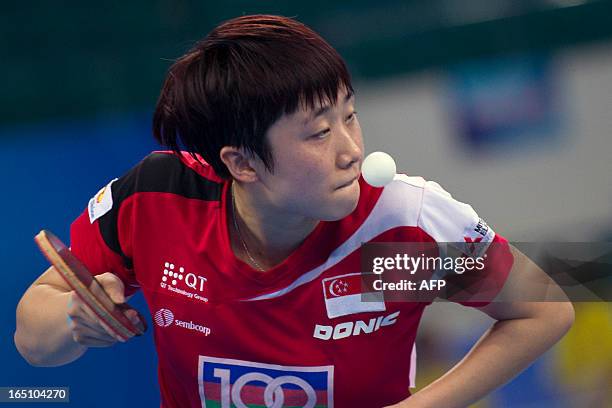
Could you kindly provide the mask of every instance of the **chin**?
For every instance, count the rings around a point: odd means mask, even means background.
[[[329,210],[324,216],[320,218],[323,221],[337,221],[343,219],[354,211],[358,204],[360,193],[360,187],[358,183],[355,183],[355,186],[349,190],[343,192],[342,196],[336,197],[330,205],[328,206]]]

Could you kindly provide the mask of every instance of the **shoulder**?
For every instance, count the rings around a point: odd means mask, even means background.
[[[362,201],[375,201],[367,215],[368,218],[392,227],[397,226],[412,226],[417,227],[439,242],[463,242],[466,238],[487,241],[493,240],[494,233],[478,215],[471,205],[457,200],[437,182],[428,180],[422,177],[397,174],[392,182],[382,188],[375,188],[364,183],[364,192],[369,198]]]
[[[427,195],[439,196],[448,199],[452,199],[451,194],[444,189],[441,185],[434,181],[426,179],[420,176],[409,176],[405,174],[396,174],[392,182],[385,187],[385,190],[389,190],[397,194],[412,195],[417,195],[424,198]]]
[[[440,185],[436,183],[428,181],[419,176],[410,176],[403,174],[396,174],[393,180],[388,184],[382,188],[373,187],[364,182],[362,184],[364,193],[369,199],[363,201],[370,201],[375,200],[375,204],[371,206],[374,213],[380,216],[398,218],[408,225],[416,225],[418,218],[419,218],[427,191]]]
[[[428,182],[421,177],[413,177],[402,174],[397,174],[392,182],[383,187],[372,187],[361,176],[360,181],[361,192],[359,202],[355,211],[346,219],[345,223],[358,226],[362,229],[366,229],[372,232],[381,233],[399,227],[418,227],[418,222],[423,203],[423,199]]]
[[[478,214],[471,205],[455,198],[446,190],[436,182],[426,181],[423,187],[423,195],[419,218],[419,226],[438,241],[453,242],[491,242],[496,234]]]
[[[410,200],[410,208],[419,212],[420,215],[431,215],[431,213],[438,213],[438,215],[450,215],[458,209],[470,210],[471,206],[456,199],[444,188],[440,184],[435,181],[425,179],[419,176],[408,176],[404,174],[397,174],[392,182],[385,186],[382,198],[389,200],[398,200],[402,202]],[[403,208],[406,208],[404,204]]]
[[[222,183],[223,179],[218,176],[213,169],[200,155],[187,152],[176,153],[171,151],[154,151],[143,159],[136,167],[147,173],[154,175],[174,174],[178,172],[193,172],[199,175],[199,176],[212,182]]]
[[[185,152],[177,153],[165,151],[155,151],[147,156],[125,174],[113,183],[113,196],[121,200],[138,193],[170,193],[185,197],[206,200],[218,200],[222,189],[223,181],[205,161],[199,157]]]

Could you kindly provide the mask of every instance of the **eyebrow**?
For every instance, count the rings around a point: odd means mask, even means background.
[[[309,122],[326,113],[330,110],[331,105],[327,105],[327,106],[319,108],[315,113],[315,114],[310,116],[303,121],[303,125],[305,125],[309,123]],[[352,92],[348,92],[344,99],[344,103],[348,102],[350,100],[354,97],[354,93]]]

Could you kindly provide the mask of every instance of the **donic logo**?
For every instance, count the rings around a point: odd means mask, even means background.
[[[167,327],[171,325],[173,323],[174,319],[174,315],[171,310],[162,308],[156,312],[154,316],[154,320],[158,326],[163,327]]]
[[[257,406],[270,408],[293,407],[333,407],[333,366],[302,367],[298,366],[285,366],[268,364],[239,360],[200,356],[198,366],[199,389],[202,406],[212,406],[224,408]]]
[[[334,326],[322,325],[316,324],[314,331],[313,337],[324,340],[336,340],[346,338],[350,336],[357,336],[362,333],[367,334],[377,331],[382,327],[390,326],[395,324],[400,313],[400,310],[386,316],[380,316],[376,318],[372,318],[367,322],[360,320],[354,322],[350,321],[340,323]]]

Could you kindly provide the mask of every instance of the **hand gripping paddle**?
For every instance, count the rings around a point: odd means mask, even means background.
[[[134,335],[142,335],[146,329],[145,319],[139,314],[143,327],[136,326],[126,317],[123,311],[132,308],[125,304],[117,304],[113,302],[102,286],[83,264],[75,257],[62,241],[49,231],[43,229],[34,239],[41,251],[62,277],[81,299],[95,314],[99,319],[112,329],[115,334],[124,340],[126,340]]]

